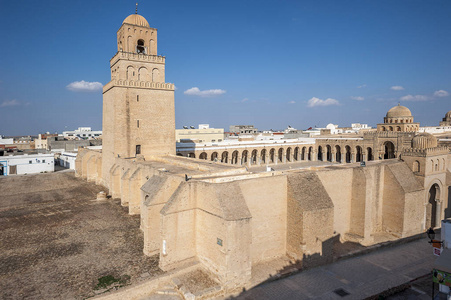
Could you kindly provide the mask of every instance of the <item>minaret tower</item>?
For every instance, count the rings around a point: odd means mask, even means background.
[[[117,32],[117,43],[118,51],[110,61],[111,75],[111,81],[103,87],[103,130],[102,171],[104,182],[108,185],[109,171],[115,162],[115,158],[141,158],[148,159],[152,156],[175,154],[175,123],[174,100],[174,84],[165,83],[165,56],[157,56],[157,29],[151,28],[145,18],[136,13],[127,17]]]

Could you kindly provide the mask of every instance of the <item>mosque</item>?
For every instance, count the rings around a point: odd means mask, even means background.
[[[451,203],[450,143],[429,133],[419,133],[420,124],[415,122],[409,109],[399,105],[390,109],[377,129],[360,135],[321,136],[308,143],[285,143],[259,146],[242,144],[226,154],[211,149],[192,158],[176,156],[174,100],[174,85],[165,82],[165,56],[157,56],[157,29],[151,27],[142,15],[134,14],[126,18],[117,32],[117,52],[110,61],[111,81],[103,88],[103,150],[80,149],[76,162],[76,175],[104,186],[112,197],[121,199],[121,204],[128,207],[130,214],[139,214],[144,238],[143,252],[148,255],[159,254],[160,269],[168,270],[194,262],[199,263],[216,277],[223,286],[230,288],[244,287],[258,265],[277,258],[285,258],[298,261],[306,267],[331,261],[330,241],[354,242],[366,246],[414,235],[423,232],[430,227],[440,226],[440,220],[451,216]],[[281,170],[254,171],[250,165],[301,164],[303,160],[321,161],[326,164],[299,168],[288,168]],[[440,125],[451,125],[451,112],[448,112]],[[220,155],[232,158],[222,162],[211,157]]]

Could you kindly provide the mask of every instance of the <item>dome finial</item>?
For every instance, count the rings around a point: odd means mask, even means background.
[[[138,2],[136,2],[136,5],[135,14],[137,14],[138,8]]]

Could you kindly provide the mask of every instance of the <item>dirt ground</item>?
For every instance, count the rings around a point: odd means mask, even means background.
[[[103,188],[74,177],[74,172],[60,172],[56,173],[1,177],[0,182],[0,299],[83,299],[99,293],[97,286],[99,278],[110,275],[116,278],[129,279],[127,283],[136,283],[163,272],[158,268],[158,256],[148,257],[142,254],[143,236],[139,228],[139,216],[130,216],[127,209],[120,206],[119,200],[96,201],[96,194]]]

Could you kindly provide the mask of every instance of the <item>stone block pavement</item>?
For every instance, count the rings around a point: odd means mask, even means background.
[[[345,299],[362,299],[379,294],[391,288],[404,284],[431,272],[433,263],[436,257],[432,253],[432,247],[425,237],[411,242],[386,248],[364,255],[338,261],[332,264],[312,269],[284,278],[275,281],[264,283],[240,294],[233,298],[240,299]],[[341,296],[335,292],[341,289],[344,291]]]

